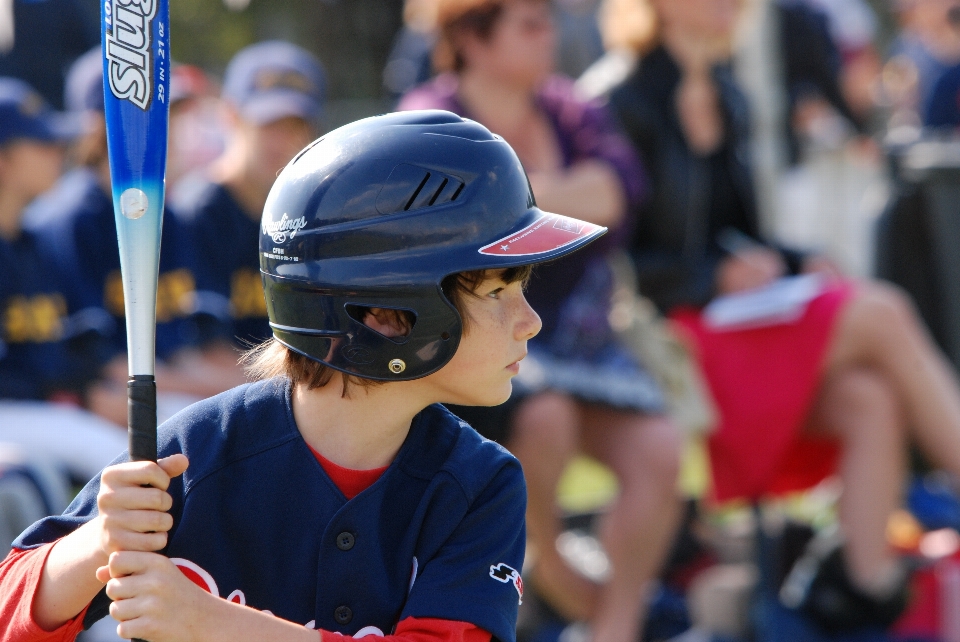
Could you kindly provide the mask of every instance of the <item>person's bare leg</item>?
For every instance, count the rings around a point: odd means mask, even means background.
[[[561,516],[557,503],[557,486],[565,468],[579,448],[581,417],[579,406],[572,398],[558,393],[544,393],[524,401],[517,410],[512,420],[512,434],[507,448],[521,461],[528,491],[527,522],[527,536],[534,556],[531,583],[543,599],[563,616],[571,620],[585,620],[594,612],[599,594],[599,587],[567,564],[557,550],[556,541],[562,530]]]
[[[886,525],[890,514],[901,505],[903,484],[906,472],[907,429],[897,393],[885,377],[874,370],[863,368],[847,368],[830,374],[823,384],[807,429],[809,433],[834,436],[843,443],[839,472],[843,485],[839,508],[841,528],[845,539],[845,559],[851,578],[858,587],[872,594],[880,596],[891,588],[891,582],[896,579],[896,557],[886,541]]]
[[[681,512],[681,504],[676,488],[681,446],[681,440],[675,425],[663,417],[647,416],[591,406],[584,408],[583,444],[586,452],[608,466],[617,477],[620,487],[618,497],[603,516],[598,529],[599,538],[610,560],[611,575],[604,585],[596,610],[589,619],[592,639],[598,642],[636,642],[644,621],[650,582],[656,579],[671,548]]]
[[[854,366],[874,369],[883,376],[895,391],[903,409],[906,422],[923,453],[936,465],[960,477],[960,386],[953,368],[932,341],[907,296],[894,287],[877,282],[867,282],[860,285],[858,293],[843,311],[827,361],[827,376]]]

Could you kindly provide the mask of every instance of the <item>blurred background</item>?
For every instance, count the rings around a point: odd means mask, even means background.
[[[632,261],[611,254],[610,279],[583,280],[558,319],[581,315],[571,344],[592,345],[591,313],[649,369],[667,401],[625,404],[636,416],[664,415],[677,425],[669,440],[639,449],[621,470],[582,452],[565,461],[555,494],[561,528],[554,544],[562,563],[600,587],[619,562],[608,557],[599,526],[636,468],[645,470],[670,460],[651,488],[676,488],[676,519],[655,508],[640,517],[667,522],[662,549],[650,563],[657,581],[645,586],[635,638],[646,640],[960,640],[960,449],[944,472],[913,446],[898,508],[887,519],[884,540],[911,566],[898,581],[912,592],[895,607],[896,624],[864,613],[876,606],[829,573],[832,550],[815,548],[837,530],[843,485],[833,473],[785,491],[770,485],[717,499],[713,466],[737,470],[710,446],[717,433],[716,382],[692,365],[698,355],[663,326],[678,303],[647,288],[644,259],[659,260],[633,228],[691,205],[683,195],[697,190],[695,163],[675,165],[677,154],[716,161],[756,220],[706,243],[705,263],[752,252],[761,241],[784,257],[779,276],[800,274],[803,256],[822,259],[818,269],[854,282],[891,284],[916,313],[907,324],[946,358],[945,397],[960,399],[955,384],[960,367],[960,0],[675,0],[555,0],[547,4],[555,36],[552,70],[561,75],[562,104],[614,110],[598,124],[578,121],[590,145],[571,133],[569,147],[615,167],[620,209],[637,216],[619,239]],[[237,52],[262,41],[286,41],[311,53],[322,66],[316,120],[283,137],[297,150],[314,136],[360,118],[420,104],[427,85],[427,106],[465,107],[443,89],[451,70],[436,84],[431,55],[438,38],[435,0],[171,0],[171,52],[180,69],[168,172],[169,204],[200,219],[213,209],[199,195],[211,166],[221,186],[274,177],[277,167],[246,177],[218,160],[257,155],[232,145],[249,131],[222,108],[221,93],[229,64]],[[33,520],[62,510],[73,493],[124,447],[124,404],[113,395],[126,376],[115,345],[99,363],[97,381],[31,396],[1,392],[0,437],[0,545],[7,546]],[[22,78],[56,110],[88,115],[103,106],[69,88],[68,74],[87,51],[99,44],[99,3],[94,0],[0,0],[0,76]],[[207,301],[203,274],[188,260],[161,268],[161,295],[178,351],[158,355],[169,369],[161,415],[245,380],[236,367],[237,344],[217,353],[239,331],[216,325],[242,307],[229,285]],[[651,115],[631,107],[659,97],[618,93],[655,47],[653,6],[662,22],[681,21],[724,42],[711,62],[716,94],[693,87],[688,106],[668,95],[656,117],[677,111],[695,116],[642,122]],[[103,131],[89,128],[67,155],[65,176],[24,198],[22,228],[51,241],[52,252],[79,251],[83,227],[62,227],[61,205],[96,183],[104,170]],[[586,642],[597,623],[550,594],[547,581],[529,583],[518,630],[523,642]],[[710,308],[730,327],[802,308],[817,294],[780,290],[763,300],[726,299],[727,306]],[[518,150],[541,202],[573,207],[572,199],[558,198],[557,167],[528,162],[521,129],[501,132]],[[606,388],[604,364],[552,353],[547,370],[575,363],[571,395],[582,401],[591,378]],[[835,599],[837,626],[818,620],[782,593],[788,584],[805,601],[811,593]],[[89,323],[68,337],[90,354],[90,333],[100,328],[67,296],[62,317]],[[486,435],[514,446],[506,427],[506,414],[466,419]],[[702,297],[678,302],[699,307],[749,288],[720,289],[711,274]],[[663,151],[652,138],[674,125],[693,149]],[[806,462],[814,472],[836,465],[835,452],[823,450]],[[703,212],[728,196],[726,183],[698,203]],[[86,634],[88,642],[113,639],[109,622]],[[0,304],[16,277],[0,271]],[[646,386],[634,370],[609,376]],[[3,371],[9,332],[0,340],[0,385]],[[186,216],[183,228],[197,236],[203,226]],[[543,16],[528,16],[531,42]],[[785,370],[804,358],[784,351]],[[234,208],[260,211],[254,196]],[[259,275],[254,273],[252,295],[258,312]],[[664,278],[666,294],[679,292],[676,280]],[[628,139],[636,148],[640,161],[619,145]],[[521,380],[531,398],[544,388]],[[955,429],[960,419],[954,411],[942,425]],[[758,435],[780,428],[758,421]],[[708,125],[719,112],[721,123],[712,134]],[[592,177],[609,188],[610,173]],[[14,418],[31,430],[11,430]],[[22,404],[49,401],[54,409]]]

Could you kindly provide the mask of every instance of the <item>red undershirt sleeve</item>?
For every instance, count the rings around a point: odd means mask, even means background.
[[[383,637],[366,636],[362,639],[372,642],[491,642],[491,634],[470,623],[443,619],[408,617],[398,624],[394,633]],[[349,642],[356,639],[351,636],[346,636],[339,633],[321,630],[321,642]]]
[[[86,608],[74,618],[53,631],[44,631],[32,618],[32,606],[42,575],[44,565],[52,547],[52,543],[30,550],[22,550],[13,549],[0,564],[0,642],[73,642],[82,629]]]

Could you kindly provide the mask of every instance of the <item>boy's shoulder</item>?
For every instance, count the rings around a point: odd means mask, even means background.
[[[232,462],[282,446],[299,438],[290,403],[290,386],[286,379],[276,378],[241,385],[196,403],[176,414],[158,429],[158,443],[161,456],[179,452],[187,455],[190,460],[190,467],[184,478],[188,485],[191,478],[196,480]]]
[[[190,458],[191,464],[185,479],[204,476],[232,462],[301,440],[293,415],[290,399],[290,382],[284,378],[275,378],[242,385],[191,405],[163,424],[158,431],[161,456],[181,451]],[[464,421],[438,403],[425,408],[415,419],[408,436],[397,457],[397,464],[407,475],[429,480],[444,472],[456,480],[468,496],[478,494],[503,467],[520,466],[516,459],[502,446],[481,436]]]
[[[418,417],[404,446],[399,454],[400,466],[408,474],[423,478],[432,478],[443,473],[454,478],[466,494],[468,501],[474,500],[504,468],[513,468],[518,475],[521,467],[515,457],[499,444],[483,437],[464,421],[438,403],[425,408]]]

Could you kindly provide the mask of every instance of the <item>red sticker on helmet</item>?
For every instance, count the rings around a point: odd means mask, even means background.
[[[571,218],[550,214],[539,219],[525,228],[479,249],[480,254],[496,256],[522,256],[543,254],[554,251],[577,241],[594,235],[604,228],[600,226]]]

